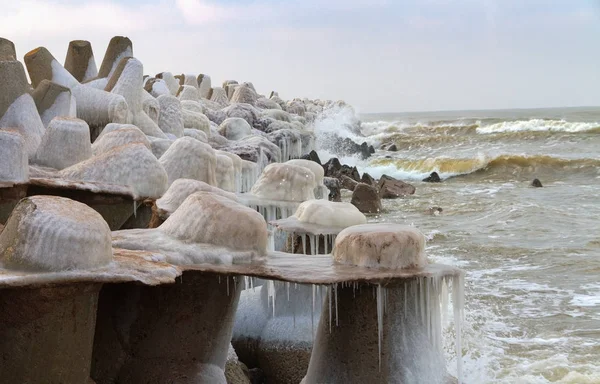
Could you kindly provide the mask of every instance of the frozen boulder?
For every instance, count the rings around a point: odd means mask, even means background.
[[[35,157],[35,163],[60,170],[86,160],[90,158],[92,154],[92,149],[89,126],[83,120],[67,117],[57,117],[52,120],[48,126],[42,140]]]
[[[274,163],[267,166],[254,185],[251,190],[251,194],[258,197],[271,200],[288,201],[302,201],[314,199],[314,189],[316,185],[314,173],[307,168],[295,165]]]
[[[215,151],[211,146],[190,137],[185,136],[176,140],[166,151],[160,158],[160,162],[168,174],[168,181],[169,185],[179,178],[193,179],[203,181],[213,186],[217,186],[216,170],[217,166],[217,161]]]

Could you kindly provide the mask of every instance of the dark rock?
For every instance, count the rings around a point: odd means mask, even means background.
[[[387,155],[389,156],[385,156],[385,158],[390,159],[393,157],[391,156]]]
[[[339,171],[338,175],[339,173],[338,179],[341,175],[345,175],[358,182],[361,180],[360,175],[356,167],[351,167],[347,165],[344,164]]]
[[[351,203],[357,207],[361,212],[366,213],[377,213],[381,211],[382,207],[380,198],[376,188],[372,186],[363,183],[359,183],[355,188],[352,196]]]
[[[249,372],[249,379],[251,384],[264,384],[265,382],[265,376],[263,372],[260,368],[251,368],[253,369],[249,369],[248,374]]]
[[[409,184],[386,175],[383,175],[379,181],[378,185],[379,189],[379,193],[380,197],[384,199],[401,197],[414,194],[415,192],[415,187]]]
[[[330,177],[337,177],[337,175],[342,166],[338,159],[334,157],[329,160],[324,164],[323,163],[324,172],[325,176]]]
[[[317,151],[312,150],[311,152],[303,156],[300,158],[313,161],[319,164],[319,165],[323,165],[322,164],[318,155],[316,152]]]
[[[362,177],[360,181],[363,183],[374,186],[378,184],[377,183],[374,178],[369,175],[369,174],[365,172]]]
[[[422,180],[424,182],[441,182],[441,178],[439,176],[437,172],[432,172],[428,177]]]
[[[394,151],[392,152],[398,151],[397,146],[394,144],[390,145],[387,149],[387,151]]]
[[[369,152],[370,154],[374,154],[375,153],[375,149],[372,144],[371,146],[370,144],[369,148]]]
[[[328,198],[329,196],[329,201],[340,202],[341,200],[340,183],[338,179],[329,177],[324,177],[323,181],[324,185],[328,188],[330,192]]]
[[[536,179],[533,180],[531,184],[532,187],[536,187],[538,188],[543,187],[543,186],[540,180],[536,178]]]
[[[437,216],[443,212],[443,209],[440,207],[430,207],[427,211],[426,213],[430,215],[432,215]]]
[[[365,142],[363,142],[360,146],[360,153],[362,157],[362,159],[365,159],[371,156],[372,152],[371,152],[369,147],[367,143]]]
[[[341,175],[339,179],[342,188],[352,191],[354,191],[356,187],[359,183],[351,178],[345,175]]]

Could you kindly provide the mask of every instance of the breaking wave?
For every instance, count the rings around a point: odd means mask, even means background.
[[[597,175],[600,171],[600,159],[568,159],[542,155],[535,156],[513,155],[503,155],[491,158],[483,154],[479,154],[475,158],[462,158],[440,157],[420,159],[397,158],[393,159],[378,159],[371,161],[366,171],[373,176],[378,177],[385,173],[412,180],[424,178],[434,171],[438,173],[442,179],[477,173],[484,173],[489,176],[506,177],[522,175],[564,174],[565,171],[581,173],[586,172]]]
[[[600,133],[600,123],[595,122],[591,123],[583,122],[569,122],[562,120],[529,119],[531,120],[515,121],[507,121],[477,128],[477,133],[484,133],[482,134],[505,132],[538,131],[563,132],[576,133]]]

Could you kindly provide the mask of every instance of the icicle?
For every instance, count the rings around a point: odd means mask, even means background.
[[[316,252],[313,254],[315,255],[319,254],[319,250],[320,236],[318,235],[315,236],[316,246]]]
[[[229,296],[229,276],[226,277],[227,291],[227,296]]]
[[[381,371],[381,352],[382,344],[381,346],[382,341],[383,323],[383,301],[381,284],[377,284],[377,305],[378,327],[378,341],[379,363],[379,371]]]
[[[335,303],[336,321],[336,326],[339,326],[338,306],[338,291],[337,282],[335,285]]]
[[[312,288],[312,298],[311,317],[311,333],[312,337],[311,341],[315,342],[314,341],[314,336],[315,338],[314,331],[314,321],[315,301],[315,286],[313,283]]]
[[[325,242],[324,247],[324,252],[325,254],[329,254],[328,247],[328,237],[326,234],[324,237]]]
[[[332,288],[331,286],[327,288],[328,299],[329,305],[329,329],[331,335],[332,321],[332,294],[331,290]]]
[[[315,235],[313,235],[311,234],[309,238],[311,245],[311,255],[316,255],[315,242]]]
[[[302,237],[302,241],[303,253],[304,255],[308,254],[306,252],[306,235],[303,234]]]
[[[462,321],[462,315],[464,296],[464,283],[462,273],[458,276],[453,278],[453,307],[456,339],[455,340],[457,367],[457,374],[458,384],[462,383],[462,347],[461,343]]]
[[[288,282],[286,282],[287,298],[288,303],[290,299],[290,283]]]
[[[134,217],[137,217],[137,203],[134,199],[133,201],[133,211]]]

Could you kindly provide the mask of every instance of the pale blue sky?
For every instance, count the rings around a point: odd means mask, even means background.
[[[277,90],[285,98],[302,97],[344,99],[363,112],[542,107],[600,105],[600,0],[409,0],[403,1],[381,0],[284,1],[264,0],[242,1],[162,0],[92,1],[58,0],[0,0],[3,12],[0,16],[0,35],[15,41],[20,58],[32,48],[44,45],[62,62],[69,40],[86,39],[91,41],[99,65],[109,39],[114,35],[127,35],[134,41],[134,54],[144,63],[147,74],[163,71],[209,74],[216,83],[229,79],[252,81],[261,93]]]

